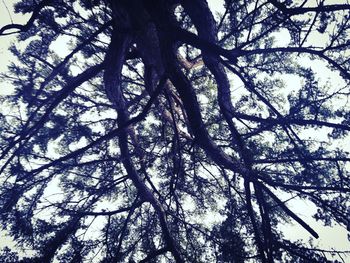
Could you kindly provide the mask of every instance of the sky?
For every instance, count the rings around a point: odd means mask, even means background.
[[[317,231],[320,235],[320,239],[314,242],[320,246],[320,248],[332,250],[334,248],[341,250],[350,250],[350,243],[347,237],[347,230],[340,226],[324,227],[309,216],[315,212],[316,207],[309,202],[293,199],[287,203],[293,210],[297,214],[309,224],[315,226]],[[23,24],[27,21],[28,16],[25,16],[14,14],[12,6],[15,1],[2,0],[0,3],[0,27],[12,22]],[[7,50],[11,42],[15,41],[15,35],[9,36],[0,36],[0,72],[5,72],[8,64],[12,58],[9,51]],[[296,223],[286,225],[280,227],[285,231],[285,235],[292,240],[297,240],[299,239],[308,241],[311,235]],[[326,79],[328,79],[336,86],[341,85],[342,82],[338,75],[333,74],[330,70],[320,64],[316,65],[320,70],[320,76],[327,76]],[[13,89],[9,83],[5,82],[0,79],[0,95],[5,94],[9,94]],[[11,247],[11,239],[4,232],[0,232],[0,248],[6,245]],[[209,0],[210,7],[218,12],[222,11],[222,0]],[[282,32],[280,35],[276,35],[277,42],[281,45],[287,45],[288,39]],[[62,43],[57,43],[53,47],[57,53],[63,53],[67,51]],[[294,80],[286,78],[287,85],[295,85]],[[338,3],[341,1],[326,1],[331,4]],[[350,253],[347,259],[350,263]],[[291,197],[289,196],[285,196],[285,200]],[[315,40],[316,42],[318,40],[316,35]],[[63,50],[58,49],[63,47]],[[303,62],[308,64],[308,61]]]

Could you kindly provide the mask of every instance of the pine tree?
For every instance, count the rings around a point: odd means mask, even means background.
[[[283,231],[282,224],[295,223],[308,232],[311,240],[319,238],[318,228],[305,222],[305,216],[312,216],[326,225],[340,225],[350,231],[350,176],[348,147],[350,126],[349,97],[350,5],[329,3],[325,1],[205,0],[85,0],[73,1],[51,0],[22,0],[15,4],[16,13],[31,14],[27,24],[8,24],[0,28],[1,39],[16,33],[18,41],[9,48],[16,58],[1,76],[2,80],[10,81],[15,89],[12,94],[1,96],[0,149],[0,218],[2,229],[14,238],[17,248],[4,248],[0,256],[3,262],[305,262],[325,262],[335,254],[343,260],[344,252],[335,250],[330,253],[314,246],[312,242],[292,242]],[[288,199],[302,200],[317,206],[317,213],[304,215]],[[30,253],[19,252],[18,248],[31,249]],[[56,50],[57,45],[67,46],[63,51]]]

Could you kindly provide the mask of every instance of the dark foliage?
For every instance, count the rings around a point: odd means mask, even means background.
[[[303,220],[308,216],[329,225],[340,225],[350,230],[350,191],[349,146],[350,16],[348,4],[329,4],[323,1],[207,0],[167,0],[82,0],[78,1],[44,0],[40,1],[22,0],[15,5],[16,12],[31,15],[26,24],[8,24],[0,28],[0,38],[17,33],[17,43],[10,48],[16,59],[0,77],[15,86],[13,94],[0,97],[3,108],[0,115],[0,207],[2,232],[12,236],[17,247],[2,249],[0,262],[139,262],[326,262],[331,259],[344,260],[346,252],[336,250],[329,252],[313,246],[313,242],[292,242],[283,231],[283,224],[293,223],[309,232],[311,241],[319,237],[319,228]],[[316,215],[309,211],[305,214],[290,200],[302,200],[317,207]]]

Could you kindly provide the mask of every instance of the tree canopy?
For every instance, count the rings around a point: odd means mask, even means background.
[[[15,58],[0,78],[13,84],[14,92],[1,96],[0,149],[0,219],[3,230],[13,237],[18,248],[30,249],[30,253],[20,253],[14,248],[3,248],[0,258],[2,262],[270,262],[327,262],[336,253],[338,261],[344,259],[344,252],[335,250],[330,253],[314,246],[312,242],[292,241],[283,230],[283,225],[293,223],[308,232],[311,240],[319,238],[318,230],[304,218],[308,215],[328,226],[339,225],[350,231],[350,191],[349,146],[350,114],[349,110],[350,54],[350,4],[332,1],[246,0],[84,0],[74,1],[52,0],[22,0],[15,4],[15,12],[30,15],[27,23],[1,25],[0,40],[16,33],[18,39],[10,48]],[[303,200],[318,208],[316,212],[304,215],[289,200]],[[64,55],[56,49],[62,45]]]

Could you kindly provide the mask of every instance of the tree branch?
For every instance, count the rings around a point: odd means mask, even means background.
[[[43,0],[37,5],[36,5],[30,18],[26,24],[25,25],[17,24],[10,24],[6,25],[1,28],[0,29],[0,36],[23,32],[28,31],[33,24],[35,20],[38,16],[41,10],[50,3],[51,0]],[[19,31],[8,33],[5,32],[12,29],[18,29]]]

